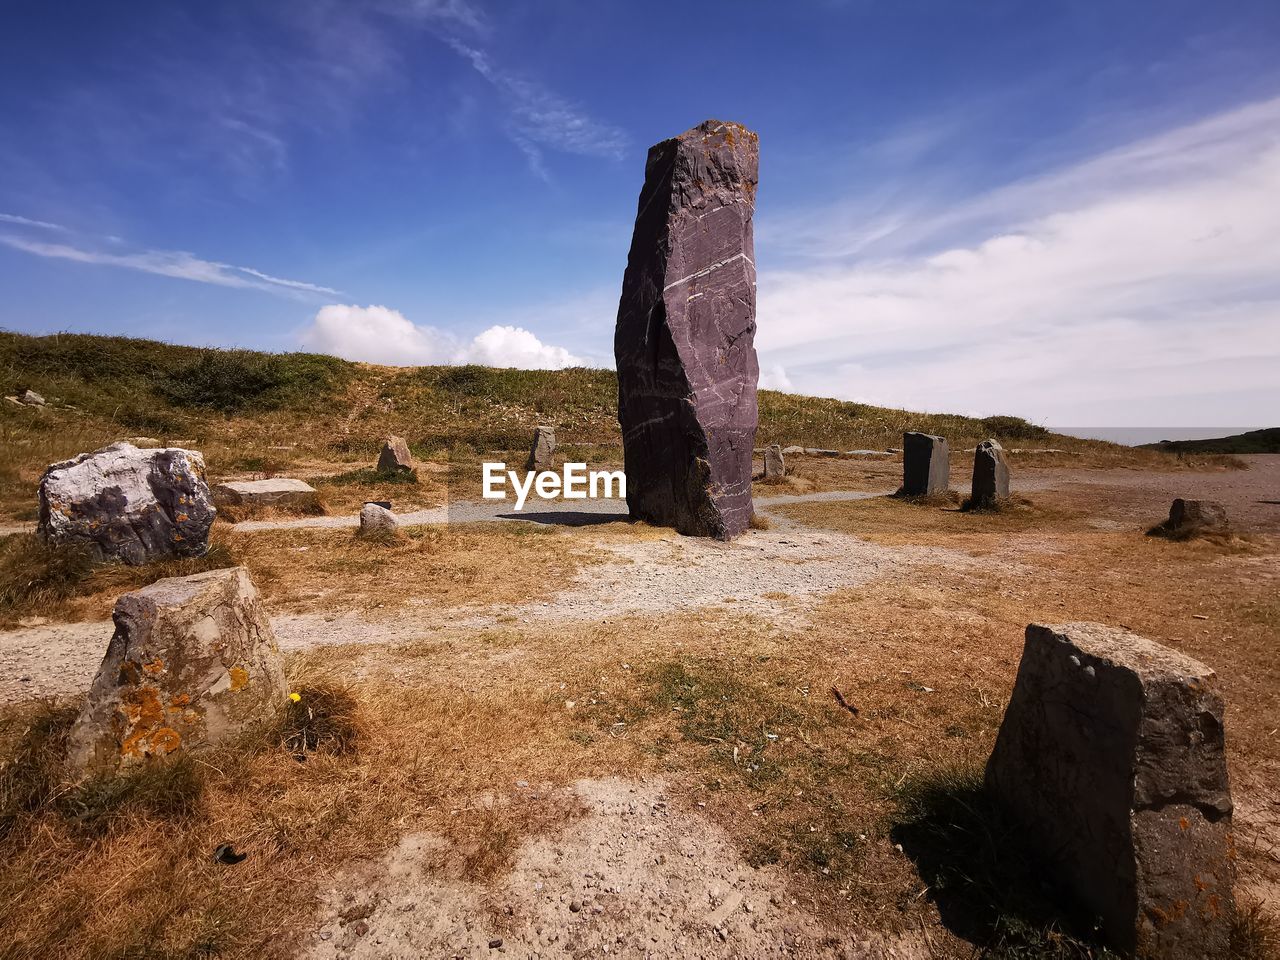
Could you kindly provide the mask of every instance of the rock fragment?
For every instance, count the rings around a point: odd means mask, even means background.
[[[39,516],[37,530],[40,537],[52,545],[84,545],[99,559],[117,559],[134,566],[163,558],[202,556],[208,549],[209,532],[216,513],[205,477],[205,464],[199,452],[176,448],[141,450],[130,443],[120,443],[49,466],[38,486]]]
[[[910,497],[920,497],[946,493],[949,488],[949,448],[946,438],[915,432],[904,432],[903,484],[901,494]]]
[[[360,515],[359,535],[364,538],[385,539],[393,538],[397,535],[399,526],[398,521],[390,509],[377,502],[367,502],[363,505]]]
[[[220,507],[272,507],[299,512],[317,512],[321,506],[317,491],[303,480],[292,478],[278,477],[252,481],[237,481],[221,483],[212,488],[214,503]]]
[[[1102,919],[1103,934],[1120,952],[1170,960],[1225,956],[1234,913],[1231,802],[1224,748],[1223,708],[1212,670],[1187,656],[1121,629],[1084,622],[1057,626],[1029,625],[1017,679],[986,773],[987,789],[1021,826],[1081,902]]]
[[[738,124],[710,120],[650,148],[620,303],[615,343],[629,507],[633,517],[693,535],[730,539],[745,531],[751,519],[752,452],[757,424],[758,361],[754,347],[756,291],[753,240],[753,219],[758,170],[758,135]]]
[[[247,570],[237,567],[164,580],[118,598],[114,611],[115,631],[82,710],[69,735],[68,762],[76,778],[116,775],[182,751],[195,750],[275,719],[288,697],[282,661],[269,621]]]
[[[525,465],[525,471],[541,472],[554,469],[554,455],[556,447],[556,435],[553,427],[544,425],[536,427],[530,452]]]
[[[779,483],[785,478],[786,468],[782,449],[780,445],[774,444],[764,450],[764,482],[769,483]]]
[[[46,401],[43,396],[32,390],[26,389],[20,394],[18,398],[21,403],[31,406],[46,406]]]
[[[414,462],[406,440],[397,436],[388,436],[382,445],[376,465],[377,472],[382,473],[412,472],[414,468]]]
[[[1225,506],[1220,502],[1208,500],[1188,500],[1180,498],[1173,501],[1168,519],[1148,532],[1154,535],[1176,540],[1183,540],[1201,536],[1224,536],[1230,533],[1230,525]]]

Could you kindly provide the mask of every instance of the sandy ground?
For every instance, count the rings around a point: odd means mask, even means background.
[[[822,923],[806,906],[779,893],[788,887],[777,869],[748,867],[723,831],[667,793],[662,782],[582,781],[566,792],[520,784],[546,804],[573,804],[579,814],[559,833],[527,840],[519,848],[511,871],[487,886],[452,875],[445,841],[429,834],[410,834],[383,857],[339,877],[324,899],[315,936],[306,955],[314,960],[363,960],[432,957],[577,957],[613,955],[671,960],[686,958],[782,957],[909,958],[930,956],[923,941],[843,934]]]

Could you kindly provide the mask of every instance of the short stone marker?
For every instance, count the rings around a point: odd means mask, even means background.
[[[141,449],[123,442],[49,466],[38,484],[39,512],[37,534],[49,545],[85,545],[99,559],[117,559],[134,566],[163,558],[200,556],[207,552],[209,533],[216,512],[205,477],[205,465],[201,453],[178,448]]]
[[[988,439],[979,443],[975,450],[970,499],[965,507],[972,510],[987,510],[996,509],[1002,501],[1007,500],[1010,494],[1008,462],[1003,447],[996,439]]]
[[[1150,534],[1179,540],[1208,535],[1226,535],[1230,533],[1230,526],[1225,506],[1221,502],[1206,500],[1187,500],[1179,498],[1173,501],[1167,520],[1150,530]]]
[[[148,762],[215,743],[258,724],[271,722],[284,706],[288,693],[280,653],[269,621],[247,570],[237,567],[164,580],[120,597],[114,608],[115,632],[68,741],[68,766],[77,778],[118,775]]]
[[[710,120],[650,148],[623,284],[614,341],[629,510],[633,518],[689,534],[729,540],[747,530],[753,515],[751,488],[754,438],[757,427],[756,282],[753,239],[753,222],[758,173],[758,135],[739,124]]]
[[[554,456],[556,445],[556,437],[554,428],[550,426],[537,426],[535,431],[531,448],[525,467],[526,471],[534,471],[539,472],[554,469]]]
[[[388,436],[384,441],[380,451],[376,466],[377,473],[411,472],[414,468],[414,462],[407,443],[404,438],[395,436]]]
[[[236,481],[219,484],[212,488],[214,503],[218,506],[268,506],[301,512],[309,512],[319,509],[320,503],[317,491],[307,483],[299,479],[279,477],[252,481]]]
[[[1223,702],[1215,689],[1214,671],[1187,656],[1124,630],[1086,622],[1055,626],[1029,625],[1016,682],[986,773],[987,790],[1021,825],[1082,903],[1101,919],[1104,936],[1119,950],[1142,957],[1175,960],[1224,956],[1234,915],[1230,792],[1224,751]]]
[[[949,447],[946,438],[914,432],[904,432],[903,484],[901,494],[908,497],[928,496],[945,493],[949,490]]]
[[[381,539],[394,537],[398,531],[398,521],[389,508],[378,502],[367,502],[363,505],[360,515],[360,522],[359,533],[360,537]]]
[[[785,462],[782,449],[779,444],[772,444],[764,450],[764,482],[769,483],[779,483],[785,478]]]

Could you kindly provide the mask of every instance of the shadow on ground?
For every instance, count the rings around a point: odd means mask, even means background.
[[[1099,960],[1116,956],[1097,945],[1093,927],[1084,916],[1064,914],[1062,905],[1070,901],[1047,881],[1053,874],[1033,856],[1016,826],[996,808],[983,789],[981,771],[965,770],[936,772],[906,783],[898,792],[899,812],[890,835],[913,862],[939,912],[941,921],[955,934],[978,947],[979,956],[1006,960],[1044,958]]]
[[[629,521],[629,516],[625,513],[608,513],[577,511],[546,511],[544,512],[524,512],[499,514],[497,519],[512,520],[521,520],[539,524],[578,527]]]

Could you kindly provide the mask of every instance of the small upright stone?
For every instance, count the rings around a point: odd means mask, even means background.
[[[362,538],[385,539],[395,538],[398,531],[398,522],[392,511],[381,504],[376,502],[367,502],[363,505],[360,515],[360,524],[359,533]]]
[[[1085,907],[1101,918],[1104,936],[1120,951],[1143,958],[1185,960],[1225,956],[1234,914],[1230,794],[1224,749],[1223,706],[1210,668],[1182,654],[1124,630],[1087,622],[1056,626],[1029,625],[1017,679],[986,772],[987,789],[1021,826]]]
[[[614,336],[619,389],[619,419],[623,436],[628,503],[632,517],[692,535],[731,539],[746,531],[753,515],[751,488],[759,367],[754,345],[756,290],[753,238],[753,217],[758,174],[758,136],[741,125],[710,120],[649,150]]]
[[[764,454],[764,482],[769,483],[781,483],[785,477],[785,463],[782,448],[779,444],[773,444],[766,448]]]
[[[534,471],[539,472],[554,469],[554,456],[556,445],[555,431],[553,427],[544,425],[536,427],[530,452],[525,465],[526,471]]]
[[[949,490],[949,446],[946,438],[915,432],[904,432],[903,463],[903,483],[901,494],[908,497],[928,496],[945,493]]]
[[[53,545],[84,545],[99,559],[117,559],[134,566],[158,559],[201,556],[208,551],[210,529],[216,513],[205,477],[205,465],[201,453],[178,448],[141,449],[123,442],[49,466],[38,486],[39,516],[37,531],[42,540]]]
[[[376,465],[377,472],[382,473],[411,472],[414,468],[414,462],[407,443],[403,437],[389,436],[384,441]]]
[[[116,775],[183,750],[194,750],[274,719],[285,703],[288,694],[280,651],[247,569],[237,567],[164,580],[120,597],[114,609],[115,632],[68,741],[68,763],[76,778]]]
[[[1001,501],[1007,500],[1010,493],[1008,464],[1004,449],[996,439],[988,439],[979,443],[975,451],[974,464],[970,497],[967,507],[973,510],[988,510],[997,508]]]
[[[1209,535],[1223,536],[1230,533],[1230,526],[1225,506],[1221,502],[1206,500],[1187,500],[1179,498],[1173,501],[1168,519],[1150,531],[1151,534],[1177,540]]]

